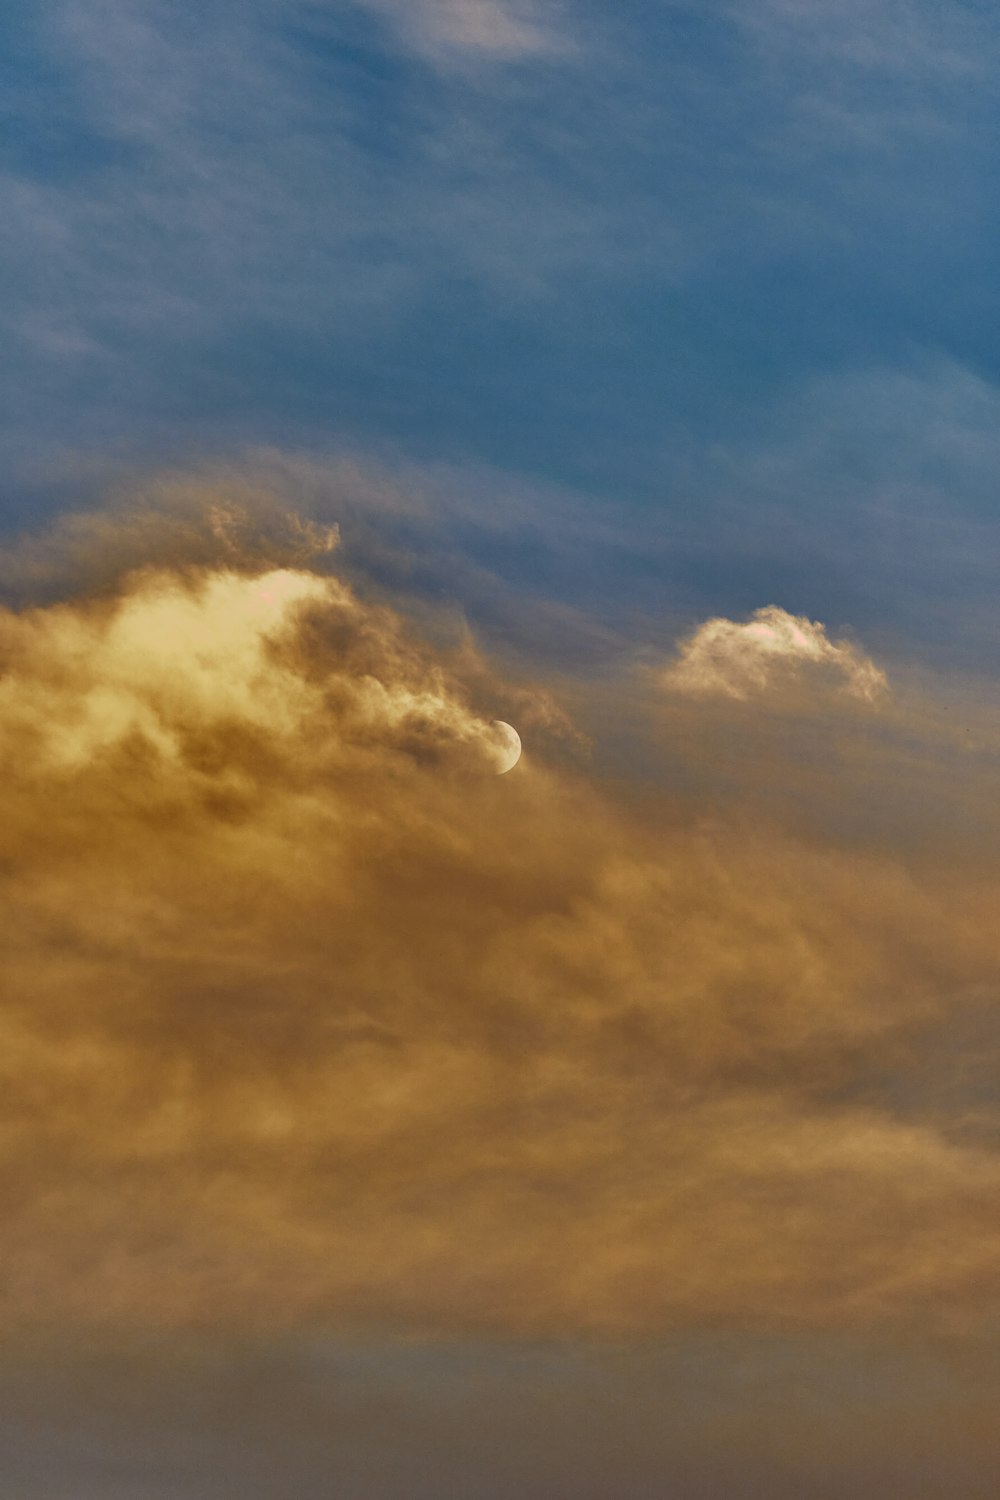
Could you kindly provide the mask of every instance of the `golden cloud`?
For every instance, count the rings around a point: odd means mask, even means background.
[[[750,621],[741,624],[718,616],[703,623],[679,647],[677,661],[663,674],[664,685],[675,691],[698,695],[717,695],[742,699],[788,684],[808,674],[815,680],[829,679],[846,693],[870,703],[888,690],[886,674],[849,641],[830,641],[823,625],[770,604],[756,611]]]
[[[218,523],[218,497],[206,496],[197,525],[183,506],[170,557],[168,517],[143,527],[153,561],[143,568],[110,519],[76,524],[86,558],[79,591],[0,616],[1,1068],[4,1317],[8,1324],[65,1320],[239,1327],[372,1321],[418,1327],[630,1334],[719,1319],[770,1327],[928,1318],[972,1324],[1000,1295],[999,1165],[985,1121],[960,1099],[942,1113],[905,1104],[909,1060],[986,993],[997,972],[996,879],[873,847],[849,849],[658,794],[624,797],[545,749],[559,715],[544,691],[506,683],[467,643],[452,652],[419,638],[404,617],[301,559],[265,545],[247,510]],[[540,726],[513,775],[495,777],[497,717]],[[103,546],[128,567],[94,566]]]

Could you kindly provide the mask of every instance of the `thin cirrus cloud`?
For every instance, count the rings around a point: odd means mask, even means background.
[[[559,45],[559,37],[553,24],[555,6],[534,3],[530,0],[360,0],[361,4],[387,19],[416,50],[444,57],[465,54],[499,61],[517,59],[555,50]]]
[[[773,604],[758,609],[749,622],[740,623],[717,616],[704,622],[679,647],[676,661],[663,673],[663,683],[669,689],[687,694],[745,699],[803,682],[832,685],[834,689],[867,703],[874,703],[889,690],[886,673],[849,641],[831,641],[823,624],[792,614]]]
[[[996,971],[995,880],[979,868],[941,884],[931,849],[903,858],[887,835],[850,850],[797,826],[702,813],[701,803],[648,792],[639,809],[562,753],[560,719],[545,687],[511,682],[467,641],[448,648],[340,577],[332,530],[238,506],[206,485],[199,502],[143,520],[142,506],[76,523],[54,563],[60,587],[44,589],[45,548],[18,554],[40,603],[4,612],[0,629],[0,819],[4,827],[0,1125],[15,1147],[0,1172],[5,1215],[3,1320],[10,1326],[268,1330],[390,1324],[400,1329],[629,1337],[685,1326],[894,1328],[915,1318],[969,1330],[1000,1297],[995,1206],[1000,1178],[980,1100],[975,1120],[961,1090],[938,1108],[903,1107],[901,1089],[877,1086],[886,1059],[928,1054],[982,996]],[[527,755],[513,775],[496,778],[495,718],[518,724]],[[854,769],[832,767],[821,796],[851,799]]]

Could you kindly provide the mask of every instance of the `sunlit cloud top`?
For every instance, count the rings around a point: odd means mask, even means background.
[[[842,692],[871,704],[888,691],[887,675],[851,641],[830,641],[823,625],[771,605],[757,610],[750,621],[743,624],[717,617],[704,622],[679,646],[677,660],[665,673],[662,680],[669,689],[683,693],[744,699],[802,679],[831,683]]]

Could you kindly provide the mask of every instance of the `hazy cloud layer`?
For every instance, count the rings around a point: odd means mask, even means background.
[[[960,1086],[967,1054],[951,1052],[949,1095],[916,1105],[906,1083],[950,1029],[983,1015],[1000,956],[992,922],[999,886],[993,865],[941,863],[932,842],[903,850],[880,827],[869,840],[820,839],[810,816],[769,826],[758,805],[660,792],[623,797],[571,765],[564,721],[544,690],[503,681],[468,641],[432,646],[400,615],[320,570],[332,531],[251,511],[210,493],[137,526],[156,543],[144,568],[119,536],[127,567],[95,569],[95,537],[113,558],[117,526],[111,515],[71,527],[83,549],[76,592],[2,617],[0,715],[3,929],[4,1319],[246,1328],[372,1321],[421,1328],[636,1335],[719,1320],[765,1328],[934,1322],[970,1329],[997,1303],[997,1158],[993,1106]],[[833,757],[819,783],[831,820],[863,783],[870,764]],[[520,728],[526,756],[510,776],[495,777],[494,717]],[[796,779],[795,746],[779,738],[769,777]],[[38,576],[44,548],[20,552]],[[999,1048],[987,1024],[976,1056]]]
[[[57,1340],[5,1360],[0,1376],[0,1400],[9,1416],[0,1433],[0,1459],[8,1486],[22,1500],[208,1500],[237,1493],[249,1500],[330,1493],[390,1500],[429,1500],[474,1494],[488,1500],[606,1499],[624,1493],[632,1500],[728,1500],[740,1493],[780,1500],[842,1500],[877,1489],[916,1500],[993,1500],[1000,1467],[1000,1448],[993,1419],[1000,1383],[995,1349],[950,1350],[843,1338],[756,1339],[713,1333],[634,1350],[538,1341],[391,1339],[122,1339],[81,1354]]]

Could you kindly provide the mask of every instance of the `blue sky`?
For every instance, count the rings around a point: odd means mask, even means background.
[[[819,3],[557,5],[525,10],[445,4],[210,4],[203,6],[43,3],[6,16],[4,177],[4,512],[11,525],[74,502],[84,479],[120,464],[179,465],[271,444],[320,456],[345,450],[396,463],[491,471],[530,497],[544,525],[540,485],[559,485],[579,511],[615,514],[638,560],[606,584],[606,612],[628,599],[690,615],[776,601],[981,665],[985,647],[969,615],[988,591],[996,398],[993,90],[1000,31],[983,5]],[[928,561],[966,647],[924,622]],[[652,547],[658,554],[657,584],[642,577]]]

